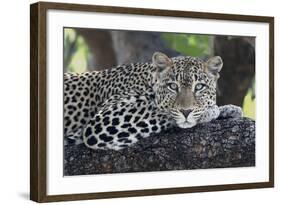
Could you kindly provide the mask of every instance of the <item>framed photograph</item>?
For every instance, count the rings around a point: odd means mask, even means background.
[[[30,20],[30,60],[31,64],[30,109],[31,129],[30,152],[30,197],[32,201],[45,202],[139,196],[274,187],[274,21],[273,17],[132,8],[112,7],[89,5],[40,2],[31,5]]]

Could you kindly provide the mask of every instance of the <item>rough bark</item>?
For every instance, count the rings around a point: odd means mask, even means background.
[[[255,122],[247,118],[240,119],[230,119],[216,120],[212,122],[199,125],[190,129],[182,129],[178,128],[143,139],[131,147],[120,151],[108,150],[92,150],[87,148],[83,145],[75,146],[65,146],[64,175],[71,175],[99,174],[110,173],[140,172],[151,171],[174,170],[202,169],[211,168],[242,167],[255,166]]]

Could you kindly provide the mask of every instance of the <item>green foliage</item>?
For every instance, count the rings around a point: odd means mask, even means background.
[[[250,88],[249,89],[245,97],[244,96],[243,107],[244,116],[252,119],[255,119],[256,100],[255,99],[255,84],[252,84],[254,85]]]
[[[162,34],[162,37],[169,47],[183,54],[183,55],[187,55],[197,57],[207,56],[211,54],[212,52],[212,40],[210,36],[206,35],[183,34],[181,34],[163,33],[165,34]]]
[[[89,48],[85,41],[81,36],[77,35],[76,31],[73,29],[66,28],[64,31],[64,67],[65,65],[67,71],[70,72],[74,72],[81,73],[86,71],[88,64],[88,60],[90,56],[89,53]]]

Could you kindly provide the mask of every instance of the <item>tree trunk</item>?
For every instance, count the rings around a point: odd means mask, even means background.
[[[140,62],[144,63],[146,62],[150,62],[152,58],[153,53],[159,51],[164,53],[170,57],[174,57],[180,55],[180,53],[172,49],[168,48],[164,42],[161,37],[161,33],[155,32],[150,32],[128,31],[111,31],[112,38],[118,64],[126,64]]]
[[[92,57],[92,63],[93,65],[88,67],[88,70],[92,71],[93,70],[103,70],[111,67],[116,66],[117,63],[115,55],[113,48],[113,45],[111,36],[110,32],[105,30],[89,29],[84,29],[80,28],[82,29],[77,29],[78,34],[82,35],[85,40],[87,43],[91,51]]]
[[[139,172],[152,171],[175,170],[203,169],[212,168],[241,167],[255,166],[255,122],[247,118],[231,119],[216,120],[209,123],[202,124],[190,129],[184,129],[176,128],[141,140],[134,145],[126,149],[120,151],[108,150],[93,150],[86,148],[83,144],[78,146],[65,146],[64,175],[70,175],[100,174],[111,173]]]
[[[223,36],[215,36],[214,48],[215,50],[214,54],[220,56],[223,60],[224,65],[220,74],[221,77],[218,81],[218,93],[217,104],[219,105],[234,104],[241,107],[243,103],[244,98],[253,81],[255,73],[255,43],[254,38],[229,37]]]

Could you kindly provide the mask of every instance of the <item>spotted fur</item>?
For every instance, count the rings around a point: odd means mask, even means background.
[[[183,57],[168,58],[165,54],[157,52],[153,55],[151,63],[139,63],[115,67],[99,72],[88,72],[80,74],[66,73],[64,76],[64,134],[67,142],[79,143],[83,143],[90,148],[95,149],[113,149],[117,150],[131,145],[144,137],[148,137],[152,134],[168,129],[173,126],[177,126],[183,128],[189,128],[194,126],[199,123],[208,122],[220,116],[225,117],[238,117],[242,116],[242,112],[240,108],[236,106],[226,106],[221,109],[216,105],[216,86],[220,71],[222,67],[222,61],[220,57],[214,57],[205,62],[197,58],[187,56]]]

